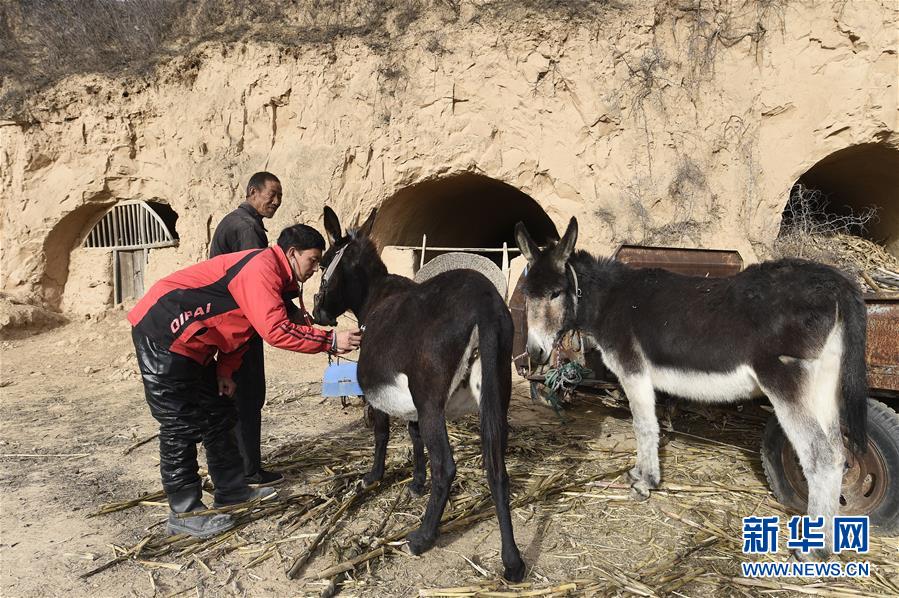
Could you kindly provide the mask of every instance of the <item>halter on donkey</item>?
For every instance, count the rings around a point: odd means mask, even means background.
[[[507,412],[511,394],[511,363],[513,328],[510,312],[493,284],[483,275],[471,270],[452,270],[436,276],[419,285],[404,277],[389,274],[369,236],[376,215],[374,210],[360,229],[343,234],[337,215],[326,206],[323,219],[331,245],[321,260],[325,271],[313,311],[316,322],[326,325],[336,325],[336,317],[350,309],[366,329],[358,363],[358,380],[372,409],[375,432],[374,465],[364,479],[367,485],[383,478],[390,416],[406,419],[413,446],[413,480],[409,488],[416,494],[423,493],[426,479],[424,447],[428,449],[433,487],[421,526],[408,536],[410,550],[418,555],[434,545],[456,469],[446,428],[447,418],[471,412],[480,412],[483,459],[500,526],[505,578],[520,582],[526,570],[514,540],[509,507],[509,481],[504,461],[508,434]]]
[[[534,363],[546,363],[561,333],[578,329],[587,343],[598,349],[606,366],[617,376],[630,404],[637,443],[637,463],[630,473],[636,498],[647,498],[660,481],[658,450],[659,428],[655,410],[656,390],[697,401],[720,403],[767,396],[799,459],[809,486],[808,515],[825,518],[826,538],[831,539],[832,517],[837,513],[845,458],[839,419],[842,411],[851,449],[863,452],[866,445],[866,379],[865,360],[866,310],[858,287],[838,271],[822,264],[793,259],[757,264],[732,277],[715,279],[683,276],[659,269],[633,269],[623,264],[574,251],[578,223],[573,217],[561,241],[541,251],[520,222],[516,228],[516,242],[530,265],[523,292],[527,298],[528,352]]]

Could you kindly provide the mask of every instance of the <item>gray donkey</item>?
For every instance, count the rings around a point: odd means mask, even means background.
[[[865,452],[867,395],[865,355],[866,311],[858,286],[833,268],[804,260],[790,259],[757,264],[730,278],[688,277],[660,269],[634,269],[618,262],[574,251],[578,223],[573,217],[562,240],[541,251],[520,222],[516,228],[516,241],[530,264],[523,291],[527,299],[528,352],[534,363],[546,363],[555,344],[566,330],[580,330],[586,342],[599,350],[606,366],[616,375],[629,401],[637,443],[637,463],[630,473],[636,498],[645,498],[660,482],[658,447],[659,428],[655,410],[656,390],[701,402],[723,404],[766,395],[799,458],[809,486],[808,515],[825,517],[826,538],[831,539],[832,517],[837,514],[845,458],[840,425],[842,411],[851,450]],[[815,551],[814,557],[826,556],[827,551]]]

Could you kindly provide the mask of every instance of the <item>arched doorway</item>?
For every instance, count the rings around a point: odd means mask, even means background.
[[[127,299],[135,299],[144,295],[144,275],[150,249],[177,246],[178,238],[174,226],[178,216],[170,207],[160,202],[146,202],[139,200],[119,201],[93,226],[85,238],[83,247],[110,250],[112,254],[113,301],[118,304]]]
[[[444,252],[460,249],[483,255],[501,266],[508,266],[507,257],[519,255],[514,238],[514,226],[523,221],[537,242],[542,244],[558,235],[553,222],[534,199],[512,186],[497,180],[474,173],[464,173],[421,183],[402,189],[385,201],[378,213],[372,234],[390,268],[393,263],[400,274],[412,275],[420,265]],[[404,268],[399,262],[409,262]]]
[[[819,201],[826,203],[822,217],[841,218],[861,215],[871,208],[876,208],[876,217],[866,223],[863,230],[852,230],[851,219],[848,232],[861,235],[884,247],[893,256],[899,257],[899,150],[881,144],[871,143],[849,147],[833,153],[818,162],[799,178],[794,186],[785,216],[789,217],[789,211],[796,208],[798,185],[808,194],[818,192]]]
[[[160,248],[176,246],[179,241],[175,226],[178,216],[170,206],[160,201],[124,200],[113,204],[94,205],[88,210],[76,210],[77,216],[67,217],[70,222],[64,226],[62,221],[54,230],[56,241],[53,245],[60,263],[48,263],[47,272],[53,274],[52,280],[58,300],[56,306],[67,312],[86,314],[98,313],[117,303],[142,296],[144,292],[144,277],[150,251]],[[59,238],[64,233],[70,235],[67,240]]]

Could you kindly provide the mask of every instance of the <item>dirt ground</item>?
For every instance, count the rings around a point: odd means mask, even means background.
[[[165,499],[151,497],[127,509],[92,517],[103,505],[134,499],[160,490],[156,438],[156,425],[145,404],[123,311],[113,311],[98,319],[82,321],[2,344],[2,432],[0,436],[0,489],[0,593],[4,596],[275,596],[318,595],[329,581],[313,579],[317,572],[380,546],[379,541],[418,523],[427,498],[410,497],[404,488],[410,473],[410,442],[399,422],[393,426],[386,480],[334,517],[371,461],[372,436],[363,421],[360,400],[321,399],[320,378],[327,359],[268,350],[268,404],[264,412],[263,451],[274,469],[284,471],[289,481],[279,488],[279,498],[260,511],[243,512],[239,529],[224,540],[190,545],[164,544]],[[740,578],[741,516],[784,513],[768,492],[758,459],[759,437],[766,415],[758,406],[702,413],[681,410],[664,426],[663,487],[644,503],[631,501],[623,474],[635,458],[629,415],[609,398],[579,396],[561,421],[546,405],[531,403],[527,386],[519,380],[513,398],[508,462],[512,483],[516,539],[529,569],[524,586],[510,589],[502,584],[498,526],[492,514],[457,521],[425,556],[411,557],[398,540],[339,580],[342,596],[472,595],[490,591],[602,595],[753,596],[765,593],[826,595],[896,595],[899,591],[897,538],[872,538],[870,580],[747,580]],[[479,460],[476,418],[467,418],[451,426],[459,472],[447,510],[453,518],[480,514],[491,504]],[[332,518],[336,521],[296,579],[288,579],[286,572]],[[81,577],[118,556],[126,557],[102,572]],[[786,561],[785,549],[767,560]]]

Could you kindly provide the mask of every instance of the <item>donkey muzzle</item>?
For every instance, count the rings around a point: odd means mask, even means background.
[[[314,297],[314,305],[312,314],[314,322],[319,325],[326,326],[336,326],[337,324],[336,318],[332,317],[323,310],[320,305],[320,300],[321,294],[317,293]]]
[[[543,365],[549,362],[551,352],[545,348],[539,343],[529,341],[527,347],[527,351],[532,364],[537,365]]]

